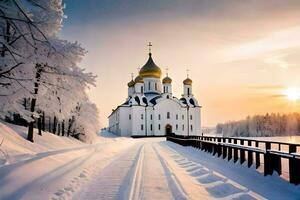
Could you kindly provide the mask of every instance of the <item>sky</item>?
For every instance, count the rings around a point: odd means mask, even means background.
[[[72,41],[78,41],[88,52],[80,65],[98,76],[96,87],[91,87],[88,92],[91,99],[96,104],[100,111],[101,124],[107,126],[109,113],[117,106],[125,101],[127,94],[127,84],[131,79],[131,73],[137,75],[139,67],[143,66],[148,58],[148,41],[153,44],[152,50],[154,62],[161,68],[165,75],[165,68],[169,67],[169,75],[173,80],[173,94],[178,97],[182,95],[183,86],[182,82],[186,77],[186,69],[190,70],[190,77],[193,81],[193,93],[202,106],[202,126],[215,126],[217,123],[242,119],[249,115],[270,113],[274,112],[287,113],[300,111],[300,104],[298,99],[300,83],[300,0],[194,0],[64,0],[66,18],[63,23],[61,34],[63,38]]]

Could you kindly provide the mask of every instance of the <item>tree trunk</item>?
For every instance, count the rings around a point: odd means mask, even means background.
[[[61,127],[59,121],[58,124],[58,134],[56,135],[60,136],[60,129]]]
[[[73,115],[71,119],[69,119],[68,126],[67,135],[69,138],[71,131],[72,125],[74,121],[74,117]]]
[[[45,112],[43,110],[42,119],[42,130],[45,131]]]
[[[31,100],[31,106],[30,111],[33,113],[35,111],[36,99],[37,101],[36,97],[38,93],[38,90],[40,82],[41,75],[42,69],[40,64],[36,64],[36,67],[35,67],[37,71],[36,72],[36,79],[34,85],[34,96]],[[33,121],[29,122],[28,131],[27,140],[34,142],[33,137],[33,132],[34,124],[35,120],[33,115],[32,113],[32,117],[31,115]]]
[[[53,125],[52,133],[55,134],[56,134],[56,132],[57,120],[56,116],[54,116]]]
[[[51,130],[51,117],[49,115],[49,125],[48,123],[49,132],[53,132]]]
[[[40,116],[38,119],[38,134],[42,136],[42,120]]]
[[[65,120],[63,120],[62,123],[62,136],[65,136],[65,125],[64,124]]]

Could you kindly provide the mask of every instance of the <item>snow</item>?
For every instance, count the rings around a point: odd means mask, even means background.
[[[6,161],[0,164],[0,199],[49,199],[53,200],[60,199],[172,199],[300,199],[300,187],[288,183],[276,175],[265,177],[254,169],[229,162],[193,148],[181,146],[167,141],[163,138],[148,138],[134,139],[114,136],[107,132],[102,132],[99,136],[97,142],[93,144],[85,144],[71,138],[56,136],[50,133],[44,133],[42,137],[35,135],[36,143],[32,144],[24,139],[26,132],[26,128],[8,124],[0,123],[0,140],[4,139],[1,148],[9,157],[1,155],[1,159]]]

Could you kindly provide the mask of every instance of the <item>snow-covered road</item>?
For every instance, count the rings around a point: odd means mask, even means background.
[[[166,142],[164,138],[146,138],[142,139],[120,138],[102,138],[102,142],[94,145],[85,145],[59,150],[41,153],[11,164],[0,166],[0,199],[50,199],[54,200],[63,199],[165,199],[278,199],[299,199],[300,195],[299,188],[288,183],[275,176],[264,177],[255,170],[228,162],[192,148],[180,146],[170,142]]]

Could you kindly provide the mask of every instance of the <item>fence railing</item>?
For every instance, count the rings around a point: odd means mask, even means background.
[[[290,183],[297,185],[300,183],[300,153],[298,153],[300,150],[300,144],[297,144],[285,142],[270,141],[244,138],[228,137],[197,136],[184,136],[176,135],[172,134],[167,136],[167,140],[185,146],[191,146],[207,152],[211,153],[229,161],[233,159],[235,163],[239,161],[241,165],[247,162],[248,168],[255,164],[255,167],[258,168],[261,166],[261,155],[263,158],[263,172],[265,176],[270,175],[275,171],[280,175],[282,175],[282,159],[288,159],[288,169],[289,179]]]

